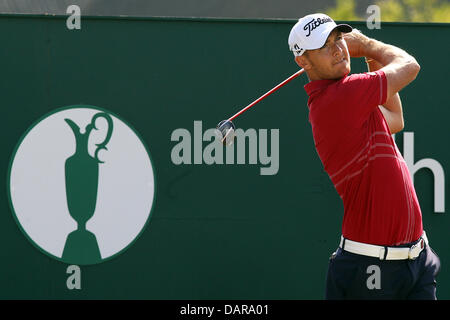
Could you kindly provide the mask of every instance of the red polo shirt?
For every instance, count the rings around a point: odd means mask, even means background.
[[[384,72],[380,71],[349,75],[339,80],[324,80],[312,81],[304,86],[308,96],[309,120],[311,124],[316,149],[324,167],[343,201],[344,213],[342,228],[342,235],[350,240],[379,245],[397,245],[417,240],[423,232],[421,211],[408,168],[391,135],[387,124],[378,106],[384,104],[387,98],[387,81]]]

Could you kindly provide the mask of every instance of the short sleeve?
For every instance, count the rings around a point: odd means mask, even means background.
[[[339,103],[342,107],[343,117],[349,121],[353,126],[360,126],[378,106],[384,104],[387,98],[387,80],[385,74],[381,69],[377,71],[351,75],[343,79],[336,88],[339,99]]]

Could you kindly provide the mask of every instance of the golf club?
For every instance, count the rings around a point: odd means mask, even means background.
[[[221,142],[225,145],[229,145],[233,143],[234,133],[235,127],[232,121],[239,116],[258,103],[289,82],[296,78],[304,72],[303,68],[298,71],[282,82],[258,98],[248,105],[232,116],[226,120],[222,120],[217,126],[218,134],[221,139]]]

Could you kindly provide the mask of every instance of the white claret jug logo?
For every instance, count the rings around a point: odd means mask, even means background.
[[[86,265],[99,263],[118,255],[130,246],[143,231],[150,218],[155,192],[154,172],[149,152],[141,139],[130,126],[108,111],[92,106],[72,106],[57,110],[45,116],[34,124],[21,138],[12,156],[8,173],[8,193],[13,214],[20,228],[29,240],[40,250],[51,257],[69,264]]]

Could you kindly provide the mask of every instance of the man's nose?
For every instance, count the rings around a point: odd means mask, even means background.
[[[342,54],[343,50],[343,48],[338,44],[336,42],[333,48],[333,56],[335,57],[341,54]]]

